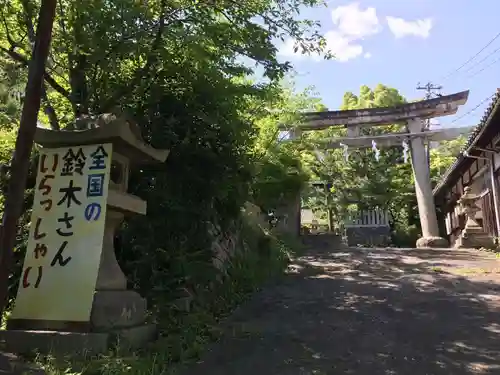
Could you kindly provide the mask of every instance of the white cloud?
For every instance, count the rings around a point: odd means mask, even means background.
[[[295,52],[295,39],[289,38],[284,41],[278,49],[278,55],[289,58],[294,58],[295,60],[299,60],[305,58],[310,58],[315,61],[319,61],[323,58],[317,54],[302,54],[300,46]]]
[[[279,47],[278,51],[278,55],[281,55],[287,57],[294,57],[299,58],[302,56],[299,51],[295,52],[294,50],[294,46],[295,42],[292,38],[289,38],[285,40],[285,42]]]
[[[424,19],[420,19],[413,21],[407,21],[401,18],[388,16],[386,18],[389,28],[396,38],[402,38],[406,36],[415,36],[423,38],[429,37],[431,30],[433,26],[433,21],[429,18]]]
[[[355,2],[350,4],[334,8],[331,13],[333,23],[335,27],[331,30],[325,33],[326,45],[326,49],[332,52],[338,62],[345,62],[363,55],[364,50],[359,41],[368,36],[373,35],[381,31],[381,26],[374,7],[370,7],[365,9],[361,9],[359,3]],[[320,61],[322,57],[315,55],[302,55],[300,51],[294,52],[294,40],[288,39],[279,48],[279,55],[297,59],[308,57],[316,61]],[[365,51],[364,58],[370,58],[371,54]]]
[[[362,38],[370,35],[375,34],[381,30],[378,18],[376,13],[376,9],[372,7],[366,8],[364,11],[360,8],[359,3],[352,3],[347,5],[338,7],[333,10],[331,15],[334,25],[338,26],[338,31],[344,35],[355,38]]]
[[[340,62],[345,62],[359,56],[363,53],[363,47],[360,45],[355,43],[349,38],[343,35],[337,31],[330,31],[325,34],[327,49],[331,51],[335,57],[336,60]]]

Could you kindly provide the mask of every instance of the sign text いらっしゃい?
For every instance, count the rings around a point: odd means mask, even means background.
[[[30,235],[17,297],[11,319],[23,319],[73,321],[89,321],[102,248],[112,151],[112,144],[98,144],[41,150],[33,207]]]

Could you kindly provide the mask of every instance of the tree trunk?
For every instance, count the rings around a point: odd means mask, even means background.
[[[69,53],[69,78],[71,89],[71,101],[75,117],[78,118],[89,114],[88,97],[88,84],[86,75],[87,59],[85,55],[79,52],[82,45],[84,45],[84,32],[83,28],[84,22],[82,15],[78,12],[75,16],[76,18],[74,22],[73,31],[75,41],[74,52]]]
[[[2,221],[2,228],[0,238],[0,318],[7,302],[8,290],[8,280],[12,265],[13,250],[18,232],[18,221],[21,213],[24,200],[24,192],[30,164],[30,156],[37,124],[37,118],[40,107],[46,60],[49,53],[51,37],[56,5],[56,0],[42,0],[39,16],[34,47],[31,60],[29,65],[28,80],[26,87],[26,93],[14,153],[11,164],[11,177],[9,181],[8,190]]]

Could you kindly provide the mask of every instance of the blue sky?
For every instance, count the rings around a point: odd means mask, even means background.
[[[424,94],[415,89],[418,82],[424,84],[429,81],[443,86],[443,95],[469,89],[470,95],[467,104],[461,107],[457,115],[440,118],[442,126],[465,126],[477,124],[490,100],[486,101],[471,113],[464,115],[494,93],[500,85],[500,37],[476,58],[457,72],[452,73],[477,52],[500,32],[497,16],[500,10],[500,3],[489,0],[378,0],[341,1],[329,0],[327,8],[308,9],[301,15],[320,21],[331,50],[337,55],[337,59],[327,61],[308,56],[294,55],[290,45],[280,45],[280,59],[290,61],[298,73],[295,79],[298,89],[313,85],[330,110],[338,109],[342,101],[343,94],[347,91],[359,92],[359,87],[365,84],[372,87],[380,83],[396,88],[409,100],[417,99]]]

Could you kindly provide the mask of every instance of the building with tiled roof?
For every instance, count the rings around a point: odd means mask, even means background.
[[[461,152],[453,163],[444,174],[433,190],[433,194],[440,213],[443,235],[445,234],[453,245],[465,227],[465,219],[458,201],[464,193],[464,188],[469,186],[472,193],[480,197],[477,204],[480,209],[476,216],[485,233],[494,238],[499,236],[498,231],[500,220],[499,214],[500,208],[498,202],[498,186],[500,174],[500,88],[494,95],[480,122],[470,134],[466,143]]]

